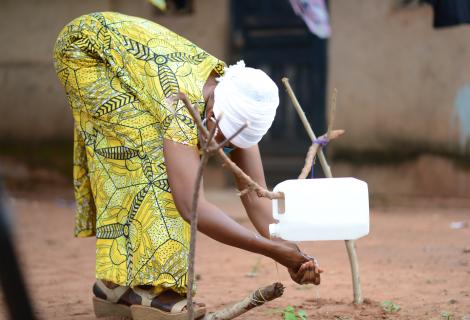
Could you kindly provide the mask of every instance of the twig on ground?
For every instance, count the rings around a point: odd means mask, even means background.
[[[361,304],[363,301],[362,293],[360,281],[358,261],[355,249],[355,241],[351,240],[346,240],[345,242],[350,263],[352,276],[353,288],[354,304]],[[316,137],[295,95],[289,83],[288,78],[283,78],[282,81],[291,100],[293,105],[297,112],[312,142],[316,141]],[[333,178],[331,170],[321,149],[318,152],[320,162],[323,170],[326,177]],[[334,112],[333,107],[336,108],[336,91],[332,102],[330,112]],[[332,118],[330,113],[330,119],[329,126],[332,125]]]
[[[284,290],[284,286],[280,283],[274,283],[270,285],[263,288],[260,288],[254,291],[244,299],[222,310],[211,313],[206,314],[203,320],[229,320],[237,317],[253,308],[263,305],[265,302],[270,301],[282,296]]]

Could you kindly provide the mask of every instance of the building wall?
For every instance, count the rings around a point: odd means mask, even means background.
[[[465,196],[470,192],[470,170],[461,168],[440,153],[459,157],[470,149],[470,25],[438,30],[432,28],[432,9],[428,6],[424,6],[396,9],[394,0],[330,0],[333,35],[329,42],[329,92],[336,86],[339,90],[335,128],[345,128],[347,133],[330,147],[331,154],[355,155],[364,152],[363,157],[366,161],[368,152],[386,154],[389,163],[385,165],[373,164],[373,160],[361,166],[347,161],[336,161],[332,166],[336,176],[355,176],[368,181],[372,193],[386,194]],[[170,28],[222,59],[228,59],[229,17],[229,0],[195,0],[194,14],[173,16],[156,15],[153,7],[144,0],[1,0],[0,5],[0,110],[0,140],[27,141],[72,140],[72,120],[63,90],[56,77],[51,59],[53,45],[57,35],[65,24],[79,15],[95,11],[117,11],[150,19]],[[408,153],[411,149],[435,154],[394,163],[394,156]]]
[[[470,133],[470,25],[436,30],[432,26],[432,7],[427,5],[398,8],[393,0],[334,0],[330,2],[333,34],[329,44],[329,88],[337,87],[339,91],[336,127],[346,128],[347,132],[344,138],[337,142],[337,147],[356,150],[396,150],[414,148],[435,148],[461,152],[469,148]]]
[[[329,43],[329,92],[335,87],[339,89],[335,128],[345,128],[347,133],[330,147],[331,155],[338,160],[331,165],[336,176],[354,176],[368,182],[371,194],[387,196],[409,196],[458,197],[467,198],[470,191],[470,174],[468,158],[470,154],[470,41],[470,25],[441,29],[433,29],[433,8],[427,5],[398,8],[395,0],[331,0],[330,5],[333,36]]]
[[[228,0],[194,0],[194,13],[187,15],[156,15],[154,7],[144,0],[41,0],[1,0],[0,5],[0,42],[2,46],[0,54],[0,140],[16,139],[23,140],[59,140],[72,138],[72,120],[63,90],[56,77],[52,63],[52,50],[56,37],[64,25],[73,19],[83,14],[98,11],[117,11],[150,19],[159,23],[186,37],[217,57],[225,59],[227,55],[228,21]]]
[[[358,149],[393,149],[398,142],[412,145],[434,145],[463,149],[468,143],[470,136],[470,44],[470,26],[436,30],[432,28],[432,9],[428,6],[398,9],[393,6],[394,0],[335,0],[330,2],[333,33],[329,46],[329,87],[339,89],[336,125],[347,129],[347,135],[337,143],[338,147]],[[67,22],[84,13],[103,10],[113,10],[150,19],[168,27],[191,40],[211,53],[223,59],[228,58],[228,0],[196,0],[194,14],[172,16],[156,15],[153,7],[144,0],[82,0],[78,1],[66,0],[2,0],[0,4],[0,41],[3,45],[0,56],[0,137],[47,139],[69,135],[72,122],[62,89],[57,81],[51,61],[51,50],[58,32]]]

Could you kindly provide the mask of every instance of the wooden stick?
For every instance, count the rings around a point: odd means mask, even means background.
[[[211,313],[206,314],[203,320],[230,320],[237,317],[246,312],[256,307],[263,305],[265,302],[270,301],[279,297],[283,295],[284,287],[281,283],[274,283],[270,285],[263,288],[259,288],[251,293],[245,298],[239,302],[236,303],[219,311]]]
[[[291,100],[294,107],[297,112],[306,131],[309,137],[312,142],[317,139],[306,117],[304,112],[301,107],[289,83],[288,78],[283,78],[282,81]],[[332,177],[331,170],[327,162],[322,150],[320,150],[318,155],[321,165],[326,177]]]
[[[363,300],[361,287],[360,282],[359,270],[358,261],[355,249],[355,242],[352,240],[345,240],[346,246],[350,263],[352,276],[353,288],[354,304],[362,304]],[[291,100],[293,105],[297,112],[312,142],[316,140],[315,135],[299,103],[289,83],[288,78],[283,78],[282,81]],[[329,166],[323,153],[320,148],[319,153],[319,160],[326,177],[331,178],[333,177]],[[336,98],[334,99],[335,103],[336,103]]]
[[[355,240],[346,240],[345,242],[347,249],[351,269],[353,285],[353,296],[355,304],[362,304],[363,300],[361,288],[360,283],[360,275],[358,263],[358,259],[356,254],[355,245]]]
[[[299,176],[298,175],[298,179],[306,179],[308,175],[312,168],[313,161],[319,149],[320,150],[321,150],[321,146],[317,143],[313,143],[309,148],[308,152],[306,157],[304,166]],[[326,139],[328,142],[337,138],[343,134],[345,130],[330,130],[329,134],[327,133],[320,137],[320,139]],[[327,138],[328,134],[331,137]]]
[[[203,151],[202,158],[198,168],[197,177],[195,183],[195,189],[193,195],[191,211],[190,230],[190,249],[188,259],[188,288],[187,301],[188,319],[194,319],[193,296],[194,292],[193,292],[195,276],[194,265],[195,267],[195,250],[196,246],[197,226],[198,217],[197,212],[198,200],[199,196],[199,192],[201,185],[203,174],[204,167],[206,166],[208,159],[208,153],[205,151]]]
[[[198,168],[197,177],[195,183],[195,189],[193,195],[190,217],[190,249],[188,259],[188,299],[187,303],[188,317],[190,320],[194,319],[193,296],[193,292],[195,277],[195,253],[196,245],[197,227],[198,219],[197,210],[199,194],[203,175],[203,171],[208,161],[210,154],[207,147],[214,138],[217,128],[218,123],[222,117],[222,114],[216,121],[215,125],[208,134],[206,142],[201,140],[201,144],[203,152],[201,160]]]
[[[206,152],[210,152],[209,148],[209,144],[208,141],[212,141],[216,134],[217,130],[218,124],[223,117],[223,116],[222,112],[217,119],[216,119],[214,127],[210,131],[206,141],[205,142],[202,146],[206,151]]]
[[[327,138],[329,138],[332,128],[333,130],[335,116],[336,108],[337,94],[338,90],[335,88],[334,88],[332,96],[332,99],[330,104],[328,120]]]
[[[219,144],[215,146],[217,147],[209,150],[211,151],[216,151],[216,149],[223,148],[223,147],[226,143],[230,141],[236,136],[243,130],[248,127],[248,124],[246,123],[242,126],[234,133],[228,138],[227,138],[222,142]],[[219,117],[220,119],[220,116]]]
[[[267,197],[283,197],[283,193],[273,193],[263,188],[258,185],[226,156],[221,148],[223,144],[218,145],[214,140],[216,128],[218,121],[216,121],[216,125],[209,133],[203,125],[198,112],[194,108],[185,94],[180,92],[176,97],[169,98],[169,103],[173,103],[177,100],[182,100],[188,110],[191,114],[203,136],[201,140],[202,159],[199,165],[195,185],[192,201],[190,227],[190,251],[188,257],[188,287],[187,300],[188,320],[194,320],[193,293],[195,274],[194,270],[195,262],[195,256],[197,225],[197,208],[204,167],[206,166],[209,157],[212,152],[217,152],[233,172],[244,179],[257,193]],[[284,287],[280,283],[276,283],[270,286],[256,290],[250,296],[228,308],[212,314],[209,319],[232,319],[242,314],[255,307],[263,304],[282,295]],[[234,134],[231,139],[241,132],[248,125],[245,125]],[[207,139],[204,144],[203,139]]]

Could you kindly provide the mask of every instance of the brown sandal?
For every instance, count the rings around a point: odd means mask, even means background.
[[[115,288],[108,288],[101,280],[97,280],[93,287],[93,292],[95,295],[93,298],[93,304],[94,310],[96,317],[104,317],[117,316],[132,319],[131,311],[129,305],[120,301],[123,296],[131,289],[125,286],[118,286]]]
[[[125,286],[118,286],[114,288],[108,288],[102,280],[97,280],[93,288],[94,297],[93,298],[93,304],[96,317],[106,317],[115,316],[138,320],[182,320],[187,318],[187,310],[184,310],[187,304],[187,298],[173,304],[169,303],[165,303],[158,300],[156,295],[147,290],[137,287],[132,288]],[[195,318],[201,318],[206,312],[205,307],[197,304],[195,306]]]
[[[185,320],[188,316],[188,311],[184,310],[187,304],[187,299],[183,299],[172,305],[168,311],[162,309],[163,306],[157,300],[155,295],[146,290],[138,288],[133,288],[134,293],[135,293],[141,297],[141,304],[134,304],[130,307],[133,320]],[[196,304],[195,307],[195,318],[197,319],[205,315],[206,311],[206,307]]]

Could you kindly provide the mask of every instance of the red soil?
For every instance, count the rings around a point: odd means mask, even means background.
[[[348,260],[344,244],[340,241],[330,242],[302,243],[301,247],[307,252],[317,257],[325,270],[320,287],[302,286],[292,283],[284,267],[275,265],[272,260],[220,244],[203,235],[199,235],[196,266],[196,271],[200,276],[197,299],[207,304],[209,310],[218,309],[228,303],[244,297],[252,290],[279,280],[286,286],[284,296],[246,314],[238,319],[282,319],[281,310],[289,305],[305,310],[310,319],[443,319],[441,313],[446,311],[454,315],[454,319],[470,319],[470,214],[470,209],[451,205],[441,206],[435,201],[408,201],[406,206],[382,206],[371,209],[371,234],[357,242],[363,294],[367,298],[362,306],[352,305],[352,290]],[[94,238],[78,239],[72,237],[73,223],[73,210],[70,199],[70,190],[59,192],[16,194],[9,201],[15,227],[18,250],[23,269],[39,319],[94,319],[91,301],[91,287],[94,281]],[[210,192],[210,198],[239,222],[248,226],[249,222],[234,191]],[[390,300],[401,306],[401,310],[393,315],[383,311],[379,303]],[[467,221],[467,227],[460,229],[450,229],[450,223],[454,221]],[[0,319],[6,318],[5,304],[0,301]],[[247,276],[257,264],[256,277]]]

